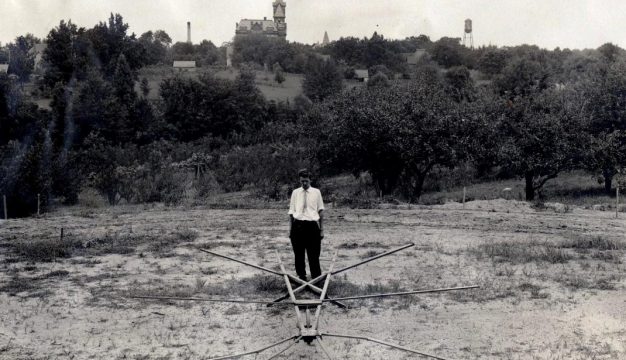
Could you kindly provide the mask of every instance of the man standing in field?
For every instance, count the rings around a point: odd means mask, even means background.
[[[321,241],[324,237],[323,226],[323,214],[324,206],[321,194],[318,189],[311,187],[310,173],[305,169],[299,170],[299,178],[301,187],[293,190],[291,197],[289,210],[290,230],[290,238],[295,257],[295,264],[296,272],[299,278],[306,281],[305,251],[307,256],[312,279],[321,275],[321,270],[319,260],[321,248]]]

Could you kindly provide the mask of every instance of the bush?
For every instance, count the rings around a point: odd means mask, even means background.
[[[384,73],[380,72],[376,74],[372,77],[371,77],[367,83],[368,88],[369,87],[389,87],[390,83],[388,78]]]
[[[315,171],[316,167],[313,158],[312,147],[304,144],[300,147],[294,145],[270,144],[260,144],[242,148],[236,148],[220,158],[219,164],[215,170],[215,176],[217,181],[224,190],[228,192],[242,190],[247,186],[254,188],[253,192],[260,197],[272,199],[283,199],[289,196],[289,189],[284,186],[293,183],[299,169],[305,167]]]

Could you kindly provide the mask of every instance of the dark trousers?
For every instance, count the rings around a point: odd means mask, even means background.
[[[299,278],[306,279],[305,254],[307,255],[312,279],[321,275],[321,271],[319,259],[321,247],[320,229],[316,221],[302,221],[294,219],[290,235],[291,243],[294,251],[296,272]]]

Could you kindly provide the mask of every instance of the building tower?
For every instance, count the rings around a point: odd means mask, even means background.
[[[330,43],[329,38],[327,32],[328,31],[325,31],[322,43],[322,46],[326,46]]]
[[[467,47],[469,47],[473,49],[473,39],[472,20],[470,19],[466,19],[465,22],[464,32],[463,41],[463,45]]]
[[[191,23],[189,22],[187,22],[187,43],[190,44],[191,44]]]
[[[273,5],[274,13],[273,12],[275,26],[279,37],[285,38],[287,30],[287,25],[285,21],[286,15],[286,3],[282,0],[275,0],[272,5]]]

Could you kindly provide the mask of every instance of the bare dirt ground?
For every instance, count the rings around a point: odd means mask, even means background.
[[[574,209],[560,214],[557,207],[537,210],[522,202],[498,200],[468,202],[466,209],[455,203],[425,208],[362,210],[328,208],[321,266],[328,267],[333,248],[340,249],[336,266],[344,266],[410,242],[416,246],[351,270],[334,280],[331,296],[478,284],[479,290],[398,298],[352,301],[349,311],[329,305],[324,308],[320,327],[323,331],[372,337],[452,359],[626,359],[626,241],[626,214],[619,220],[608,212]],[[141,294],[272,299],[282,295],[282,279],[195,250],[199,246],[277,270],[274,252],[278,250],[290,271],[293,267],[285,210],[217,210],[152,207],[119,207],[111,209],[66,209],[38,218],[0,222],[0,359],[199,359],[251,350],[296,334],[296,321],[291,307],[143,300],[126,297]],[[406,359],[419,357],[363,341],[326,338],[325,342],[338,359]],[[300,343],[278,357],[284,359],[324,359],[319,348]],[[58,243],[62,227],[65,243]],[[55,250],[56,259],[48,257]]]

